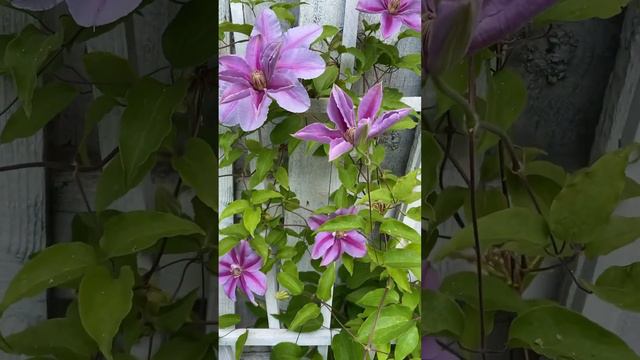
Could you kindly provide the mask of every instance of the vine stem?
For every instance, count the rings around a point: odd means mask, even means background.
[[[364,355],[363,360],[367,360],[368,353],[370,350],[372,345],[372,341],[374,336],[376,327],[381,314],[382,307],[388,293],[390,284],[387,282],[382,296],[379,304],[376,311],[376,316],[373,323],[368,339],[367,344]]]

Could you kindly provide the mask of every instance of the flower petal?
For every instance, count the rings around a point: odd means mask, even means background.
[[[250,37],[246,50],[245,57],[246,62],[252,71],[261,69],[261,60],[265,45],[265,41],[261,35],[258,35]]]
[[[327,126],[321,123],[313,123],[300,130],[292,135],[296,138],[303,140],[312,141],[316,141],[321,143],[328,144],[333,140],[337,138],[342,138],[342,133],[338,130],[328,128]]]
[[[225,293],[232,301],[236,301],[236,288],[239,282],[238,278],[236,278],[232,277],[231,279],[224,284],[223,283],[223,288]]]
[[[364,256],[367,251],[366,244],[367,240],[363,235],[356,231],[350,231],[345,234],[345,237],[341,239],[341,244],[343,251],[355,258],[360,258]]]
[[[12,0],[11,5],[15,7],[20,9],[24,9],[34,11],[41,11],[50,9],[54,7],[65,0]]]
[[[351,207],[338,209],[334,214],[337,216],[346,215],[356,215],[358,211],[357,208],[358,207],[352,206]]]
[[[332,161],[338,158],[343,154],[349,152],[353,147],[353,145],[342,138],[332,140],[330,144],[329,157],[329,161]]]
[[[358,111],[358,121],[369,118],[370,119],[374,119],[381,106],[383,98],[383,90],[382,83],[378,83],[369,89],[362,99],[359,106]]]
[[[370,138],[376,137],[383,133],[392,126],[399,121],[405,117],[412,111],[409,107],[404,109],[395,110],[389,111],[384,113],[374,121],[370,128],[368,135],[369,139]]]
[[[285,32],[283,39],[283,45],[282,49],[283,51],[294,48],[307,48],[321,35],[323,31],[322,27],[314,24],[310,24],[291,28]]]
[[[315,240],[314,244],[312,248],[311,257],[313,259],[317,259],[323,256],[331,246],[333,246],[335,239],[331,232],[320,232],[315,236]]]
[[[308,220],[308,222],[310,229],[314,231],[318,229],[323,223],[327,221],[329,217],[326,215],[312,215]]]
[[[67,5],[70,13],[77,24],[84,27],[92,27],[104,25],[115,21],[126,16],[137,8],[143,0],[66,0]]]
[[[421,16],[419,12],[415,12],[417,13],[412,13],[400,15],[399,17],[402,22],[403,23],[408,27],[414,30],[419,31],[421,30],[422,25],[422,21]]]
[[[246,74],[247,77],[251,73],[251,69],[247,63],[244,58],[234,55],[227,55],[219,57],[218,61],[220,66],[220,70],[232,70],[237,72]]]
[[[359,0],[357,4],[356,9],[362,12],[369,13],[379,13],[385,11],[386,11],[386,7],[382,0]]]
[[[255,300],[254,294],[250,289],[248,285],[244,276],[239,277],[239,283],[240,287],[243,292],[254,305],[257,305],[257,302]]]
[[[279,70],[286,70],[292,73],[296,78],[307,79],[312,79],[322,75],[327,65],[320,55],[310,50],[303,48],[295,48],[287,50],[282,53],[277,65]]]
[[[238,125],[238,116],[236,116],[238,108],[240,101],[235,101],[237,102],[233,102],[225,104],[219,104],[219,122],[224,125],[229,126],[233,126]]]
[[[515,32],[533,19],[538,14],[557,2],[557,0],[485,0],[482,5],[482,13],[470,46],[470,51],[476,51],[493,44],[503,39],[510,34]]]
[[[247,78],[246,74],[233,70],[225,70],[219,72],[218,76],[219,80],[235,84],[239,84],[243,85],[247,87],[251,86]]]
[[[333,245],[328,250],[324,256],[323,259],[320,264],[322,266],[326,266],[337,259],[342,255],[343,251],[341,245],[341,241],[335,241]]]
[[[274,74],[280,58],[280,48],[281,44],[275,42],[266,45],[261,55],[260,62],[260,68],[263,72],[268,82]]]
[[[292,87],[288,87],[277,89],[268,89],[267,91],[268,95],[272,98],[285,110],[295,113],[301,113],[307,111],[310,107],[310,98],[305,88],[296,80]]]
[[[252,292],[262,296],[266,293],[267,287],[267,282],[266,275],[259,271],[253,272],[244,272],[242,277],[249,289]]]
[[[224,104],[239,100],[250,96],[253,90],[249,87],[243,84],[232,84],[226,88],[220,99],[220,104]]]
[[[279,21],[274,11],[268,8],[266,8],[259,14],[255,20],[254,27],[251,36],[254,36],[259,34],[263,36],[266,43],[270,43],[272,42],[281,40],[282,35],[281,26]]]
[[[353,103],[351,99],[341,88],[334,84],[333,86],[327,107],[327,113],[330,120],[336,124],[337,128],[341,130],[344,134],[349,128],[354,126],[354,116]]]
[[[224,109],[226,117],[224,118],[225,122],[220,121],[226,125],[234,125],[239,124],[243,131],[252,131],[263,125],[267,118],[268,110],[272,101],[269,97],[265,96],[264,92],[259,92],[252,90],[250,96],[228,104],[236,104],[235,108],[230,109],[226,108],[221,108],[221,114]]]
[[[383,12],[381,18],[381,31],[383,38],[387,39],[398,33],[401,27],[402,23],[399,17],[392,15],[387,12]]]

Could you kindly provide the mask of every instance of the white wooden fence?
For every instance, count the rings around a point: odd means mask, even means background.
[[[275,295],[278,289],[276,278],[277,263],[267,275],[267,291],[265,295],[269,329],[247,329],[235,328],[219,329],[219,359],[224,360],[235,359],[235,345],[239,337],[248,331],[248,335],[245,346],[273,346],[282,342],[291,342],[303,346],[317,346],[321,355],[326,359],[333,335],[340,333],[341,329],[330,329],[331,311],[329,307],[322,307],[323,327],[315,332],[303,333],[294,332],[281,328],[280,321],[271,315],[280,312]],[[303,151],[299,150],[290,155],[288,167],[290,187],[309,208],[318,208],[328,204],[330,194],[340,186],[337,171],[326,159],[305,155]],[[370,16],[361,14],[355,9],[357,0],[311,0],[299,7],[298,25],[314,23],[320,25],[333,25],[343,29],[343,45],[350,47],[356,46],[357,34],[362,16],[368,16],[369,23],[374,21]],[[405,97],[402,101],[416,110],[421,111],[420,80],[415,74],[401,71],[386,83],[414,96]],[[219,20],[237,23],[252,23],[254,15],[240,4],[236,3],[230,4],[226,1],[220,1]],[[219,209],[222,209],[235,199],[234,182],[231,166],[219,169]],[[407,171],[420,167],[420,132],[416,130],[416,135],[407,167]],[[227,298],[223,290],[219,287],[219,315],[236,313],[235,304]],[[326,99],[312,99],[309,115],[326,118]],[[419,52],[421,46],[416,42],[404,41],[399,52],[412,53]],[[341,73],[354,67],[354,58],[347,54],[341,57]],[[269,141],[269,127],[254,138],[266,146]],[[302,219],[285,212],[285,224],[303,224]],[[308,257],[302,260],[300,266],[302,271],[311,270]],[[236,54],[243,54],[247,43],[241,43],[236,46]],[[418,230],[420,229],[420,224],[407,218],[402,220]],[[230,225],[234,219],[228,218],[220,222],[220,228]],[[247,39],[244,35],[235,33],[235,41]],[[258,355],[254,354],[254,358],[268,358],[266,354]]]

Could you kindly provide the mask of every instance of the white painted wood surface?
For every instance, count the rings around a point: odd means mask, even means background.
[[[4,295],[5,290],[13,277],[31,255],[45,247],[47,241],[46,226],[46,205],[45,172],[41,167],[0,173],[0,297]],[[10,334],[21,330],[45,319],[47,315],[46,298],[44,293],[15,304],[5,312],[0,320],[0,333]],[[7,144],[0,145],[0,166],[27,162],[43,160],[43,134],[39,131],[36,135]],[[20,31],[30,20],[27,16],[0,7],[0,33],[14,33]],[[7,107],[16,97],[12,80],[7,75],[0,79],[0,109]],[[7,120],[19,104],[14,107],[0,118],[0,129],[2,129]],[[0,351],[0,360],[13,360],[21,357],[5,354]]]
[[[324,158],[311,157],[300,147],[290,156],[288,164],[289,183],[292,191],[298,194],[302,207],[317,208],[328,204],[330,194],[340,186],[336,168]],[[358,26],[361,14],[354,9],[358,0],[315,0],[301,6],[299,10],[298,25],[308,24],[333,25],[343,29],[343,45],[349,47],[356,46]],[[248,329],[249,333],[245,346],[273,346],[278,343],[289,341],[305,346],[317,346],[321,355],[326,359],[332,336],[340,332],[340,329],[330,329],[331,317],[330,308],[322,307],[321,312],[324,318],[323,328],[315,332],[302,334],[279,328],[279,324],[269,315],[269,329]],[[220,334],[220,360],[234,359],[234,346],[237,340],[247,329],[221,329]],[[254,15],[240,4],[234,3],[219,12],[219,21],[229,20],[235,23],[251,23]],[[271,314],[273,308],[277,313],[277,301],[272,297],[278,287],[275,277],[276,264],[271,272],[267,276],[269,289],[266,297],[267,313]],[[308,120],[313,122],[318,117],[326,117],[327,99],[312,99]],[[220,315],[234,313],[234,305],[220,289]],[[421,99],[419,91],[415,91],[402,100],[417,111],[421,110]],[[233,183],[221,177],[219,183],[219,194],[234,194]],[[341,72],[353,68],[354,58],[348,54],[341,57]],[[305,221],[287,211],[284,215],[286,224],[302,225]],[[299,264],[299,271],[312,270],[307,253]],[[419,166],[419,136],[416,148],[417,156],[413,156],[409,167]],[[235,54],[243,54],[246,48],[246,42],[235,45]],[[224,195],[225,200],[220,200],[221,209],[234,199]],[[246,36],[234,32],[235,41],[245,40]],[[249,358],[269,358],[268,353],[262,356],[252,353]],[[268,130],[260,136],[263,143],[268,141]],[[230,169],[220,169],[220,175],[228,174]],[[225,219],[220,228],[229,225],[229,219]],[[298,239],[290,237],[289,244],[294,244]],[[410,225],[419,227],[419,223]]]
[[[592,151],[592,160],[594,161],[606,152],[612,151],[635,142],[640,142],[640,1],[635,0],[628,6],[621,35],[621,41],[614,69],[611,75],[597,132]],[[600,299],[594,295],[587,295],[572,286],[567,301],[567,305],[608,329],[618,334],[631,348],[640,353],[640,314],[622,310]],[[640,238],[633,243],[595,260],[580,259],[576,270],[579,277],[589,282],[594,282],[604,270],[612,266],[622,266],[640,261]],[[615,212],[618,216],[640,217],[640,198],[634,198],[624,201]],[[636,181],[640,181],[640,164],[636,162],[627,168],[627,175]]]

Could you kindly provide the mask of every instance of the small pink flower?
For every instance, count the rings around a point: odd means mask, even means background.
[[[381,14],[381,32],[384,38],[386,39],[398,33],[403,24],[417,31],[421,30],[421,0],[359,0],[356,9],[362,12],[374,14]]]
[[[329,161],[333,161],[343,154],[349,152],[364,137],[373,138],[380,135],[411,112],[410,108],[387,111],[378,115],[383,99],[383,91],[382,84],[378,83],[365,94],[360,103],[356,117],[352,100],[340,87],[334,85],[327,106],[327,113],[329,118],[335,125],[337,129],[332,129],[321,123],[313,123],[298,131],[293,136],[299,139],[315,141],[330,145],[329,156]]]
[[[322,257],[321,266],[326,266],[341,257],[345,252],[355,258],[362,258],[366,253],[366,238],[356,230],[349,231],[320,232],[316,235],[314,244],[312,249],[311,258],[316,259]],[[350,208],[340,209],[334,213],[329,215],[315,215],[310,217],[309,224],[311,229],[315,230],[328,220],[340,215],[353,215],[357,213],[355,206]]]
[[[254,293],[263,296],[266,292],[266,276],[260,270],[262,266],[262,260],[257,254],[253,252],[246,240],[242,240],[239,244],[221,258],[219,262],[219,282],[222,286],[227,296],[234,301],[236,300],[236,288],[239,286],[253,304],[256,304]]]

